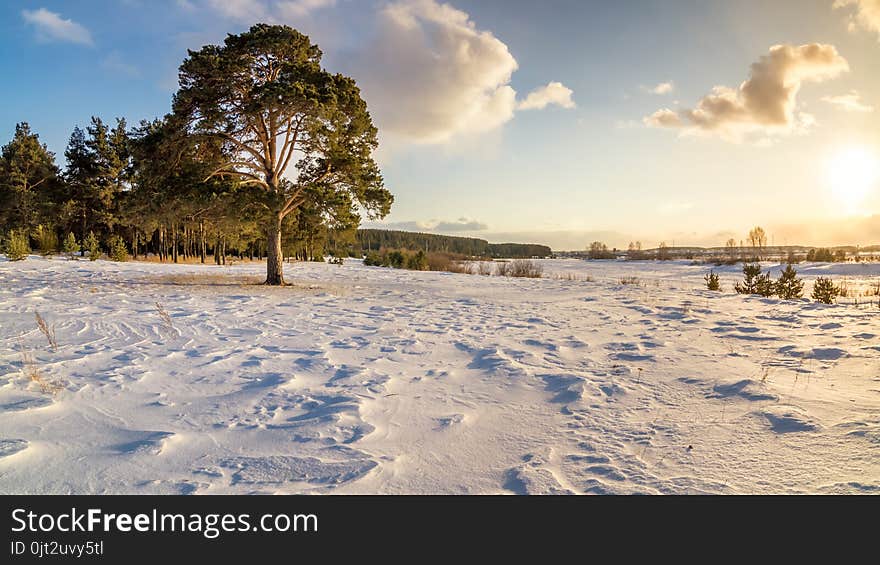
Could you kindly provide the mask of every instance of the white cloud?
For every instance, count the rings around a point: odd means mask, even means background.
[[[554,104],[567,109],[572,109],[577,106],[572,99],[573,91],[559,82],[551,82],[545,86],[534,90],[522,101],[518,105],[518,110],[542,109],[551,104]]]
[[[835,0],[833,6],[835,9],[855,7],[855,13],[850,15],[849,26],[849,30],[853,32],[860,28],[875,32],[880,40],[880,0]]]
[[[846,111],[868,113],[874,111],[874,107],[866,104],[861,99],[860,94],[856,91],[852,91],[848,94],[832,96],[826,96],[821,99],[822,101],[833,105]]]
[[[675,87],[673,81],[659,83],[655,86],[648,89],[652,94],[660,95],[667,94],[673,92]]]
[[[379,27],[376,41],[363,52],[355,68],[369,105],[381,128],[414,140],[426,142],[443,142],[458,133],[489,131],[512,119],[516,105],[516,93],[508,84],[518,65],[505,44],[488,31],[478,29],[466,13],[433,0],[404,0],[387,5],[379,13]]]
[[[552,82],[532,92],[521,102],[509,82],[519,65],[505,43],[488,30],[478,28],[467,13],[437,0],[393,0],[380,4],[373,22],[359,21],[357,37],[369,37],[367,45],[345,45],[346,53],[332,52],[340,69],[356,78],[383,137],[382,147],[413,143],[445,143],[452,139],[497,130],[513,118],[517,110],[541,109],[551,104],[573,109],[572,91],[559,82]],[[315,11],[335,6],[339,0],[185,0],[221,17],[247,24],[257,21],[287,23],[307,32],[310,25],[320,20],[313,17]],[[326,35],[320,43],[327,49]]]
[[[421,143],[443,143],[458,136],[484,133],[498,128],[512,119],[517,109],[541,108],[552,103],[572,108],[571,91],[560,83],[553,82],[533,92],[522,102],[518,104],[516,92],[509,84],[518,64],[506,45],[490,31],[478,28],[467,13],[435,0],[398,0],[383,7],[378,14],[378,28],[375,41],[352,61],[352,72],[364,90],[365,97],[383,133]]]
[[[88,29],[70,19],[63,19],[60,14],[41,8],[33,11],[29,10],[22,11],[22,18],[36,29],[38,38],[43,41],[57,41],[68,42],[86,45],[93,45],[93,40]]]
[[[644,124],[653,127],[681,127],[683,124],[682,120],[678,113],[668,108],[663,108],[644,118]]]
[[[811,115],[797,111],[797,95],[804,82],[822,82],[849,70],[848,63],[831,44],[807,44],[802,46],[777,45],[770,48],[769,53],[752,64],[749,78],[736,89],[718,85],[698,102],[695,108],[676,111],[663,108],[643,120],[650,127],[684,128],[688,133],[712,133],[730,139],[737,139],[748,133],[755,132],[765,135],[802,131],[810,127],[814,121]]]

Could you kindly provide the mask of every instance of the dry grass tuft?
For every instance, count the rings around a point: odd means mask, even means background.
[[[40,392],[53,396],[65,389],[64,384],[58,381],[50,380],[43,375],[33,356],[21,343],[20,347],[22,362],[22,372],[29,382],[36,384],[39,388]]]
[[[55,328],[54,324],[50,327],[45,320],[40,314],[39,312],[35,312],[35,316],[38,327],[47,339],[52,351],[57,351],[58,346],[55,334]]]
[[[499,276],[522,278],[541,278],[543,275],[543,267],[539,264],[527,259],[515,259],[517,260],[499,262],[496,269],[496,274]]]
[[[494,264],[489,261],[481,261],[477,263],[477,274],[484,276],[491,276],[494,272]]]
[[[554,280],[572,281],[591,282],[595,282],[595,278],[590,275],[581,275],[574,273],[570,273],[555,274],[552,278],[556,279]]]
[[[166,329],[170,330],[174,330],[174,327],[172,319],[166,310],[162,306],[158,301],[155,304],[159,315]]]
[[[467,261],[450,261],[447,265],[445,270],[452,273],[465,274],[472,274],[471,266],[471,262]]]

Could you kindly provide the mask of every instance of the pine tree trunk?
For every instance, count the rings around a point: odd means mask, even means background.
[[[200,219],[199,228],[199,242],[200,260],[203,265],[206,261],[206,236],[205,232],[204,221]]]
[[[166,258],[165,231],[164,224],[159,227],[159,257],[161,262],[165,262]]]
[[[265,283],[267,285],[284,285],[283,270],[283,256],[281,232],[281,217],[270,219],[267,229],[267,277]]]
[[[178,227],[176,222],[171,224],[172,234],[171,243],[172,241],[172,257],[174,264],[179,262],[178,248],[179,244],[179,232]]]
[[[80,256],[85,258],[85,252],[86,250],[85,245],[85,241],[87,237],[86,230],[86,213],[83,209],[81,217],[81,221],[80,250]]]

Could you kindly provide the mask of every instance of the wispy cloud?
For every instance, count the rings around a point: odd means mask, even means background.
[[[654,86],[650,87],[642,87],[648,92],[658,95],[662,95],[671,93],[676,89],[673,81],[669,81],[667,82],[662,82]]]
[[[728,139],[739,139],[742,135],[753,132],[765,135],[794,132],[809,127],[814,121],[811,115],[796,111],[798,94],[803,82],[821,82],[849,70],[848,64],[833,45],[819,44],[808,44],[800,46],[778,45],[771,47],[769,53],[752,64],[749,78],[736,89],[718,85],[692,109],[676,111],[664,107],[644,119],[644,123],[651,127],[679,128],[689,132],[717,134]]]
[[[291,18],[303,17],[308,15],[315,11],[334,6],[337,0],[287,0],[278,2],[278,11],[284,16]]]
[[[85,45],[94,45],[90,31],[80,24],[70,19],[64,19],[60,14],[50,11],[45,8],[40,8],[36,10],[22,10],[22,16],[26,23],[32,26],[36,31],[38,39],[42,41],[56,41],[67,42]]]
[[[139,68],[127,62],[120,53],[114,51],[104,58],[101,64],[103,68],[113,73],[126,76],[130,78],[140,78],[142,75]]]
[[[266,3],[261,0],[207,0],[207,7],[213,10],[220,15],[227,18],[239,21],[250,22],[256,22],[267,18],[269,11]]]
[[[874,111],[874,107],[863,102],[860,94],[856,91],[852,91],[848,94],[832,96],[826,96],[821,99],[822,101],[833,105],[845,111],[856,112],[869,113]]]
[[[193,11],[201,7],[212,11],[222,17],[245,23],[253,23],[258,21],[279,22],[289,23],[294,20],[308,16],[316,11],[336,5],[336,0],[177,0],[178,4],[183,8],[189,11]]]
[[[685,201],[675,201],[669,202],[660,205],[659,210],[662,214],[675,215],[687,212],[693,209],[695,205],[693,202]]]
[[[474,219],[463,217],[452,221],[438,220],[434,219],[425,221],[406,221],[386,223],[375,223],[364,227],[371,227],[408,231],[425,232],[455,233],[458,232],[480,232],[488,229],[487,224]]]

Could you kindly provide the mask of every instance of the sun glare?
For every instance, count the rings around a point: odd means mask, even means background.
[[[828,164],[828,179],[835,198],[847,207],[848,212],[855,212],[872,190],[876,190],[880,179],[880,159],[875,152],[864,146],[852,146],[840,150],[831,157]]]

